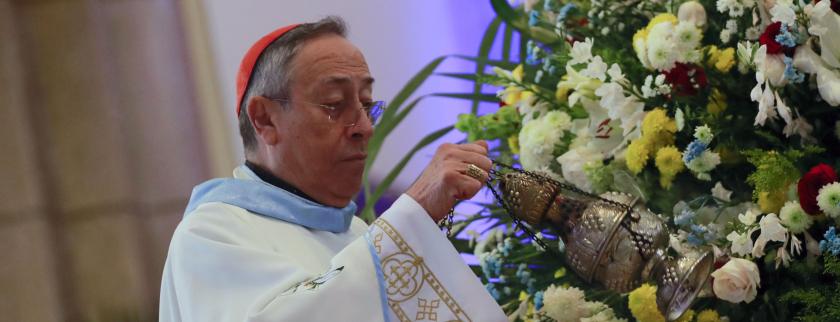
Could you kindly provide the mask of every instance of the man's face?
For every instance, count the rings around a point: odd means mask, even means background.
[[[354,114],[365,103],[372,101],[372,79],[366,62],[360,51],[344,38],[336,35],[323,35],[309,41],[302,46],[291,63],[290,102],[286,103],[287,110],[280,112],[282,143],[278,152],[284,166],[280,175],[320,202],[335,207],[345,207],[359,191],[365,162],[367,144],[373,130],[370,121],[362,114],[353,127],[343,124],[349,114]],[[329,111],[315,104],[339,107],[342,119],[330,121]]]

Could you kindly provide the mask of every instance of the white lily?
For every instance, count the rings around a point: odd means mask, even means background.
[[[818,56],[811,48],[811,41],[797,48],[794,57],[793,64],[796,69],[809,74],[816,74],[817,88],[822,98],[831,106],[840,106],[840,69],[833,68],[825,61],[825,57]]]
[[[792,124],[791,108],[786,105],[777,92],[774,91],[775,98],[776,104],[776,110],[781,117],[785,120],[786,124]]]
[[[823,60],[830,66],[836,68],[840,68],[840,38],[835,34],[840,28],[840,16],[831,10],[831,1],[820,1],[810,11],[810,26],[808,30],[811,34],[820,37],[821,52]]]
[[[579,41],[574,43],[570,53],[571,59],[568,63],[568,65],[572,65],[589,62],[592,58],[591,49],[593,45],[593,41],[592,38],[587,38],[582,42]]]
[[[756,240],[752,251],[752,255],[757,258],[765,255],[764,249],[767,243],[771,241],[785,242],[787,239],[788,232],[780,222],[779,217],[775,214],[771,213],[761,218],[759,224],[761,231],[760,235]]]

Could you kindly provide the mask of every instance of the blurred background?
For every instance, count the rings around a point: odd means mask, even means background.
[[[345,0],[272,1],[266,0],[0,0],[0,261],[0,321],[156,321],[160,277],[171,234],[180,219],[193,186],[212,177],[227,176],[243,159],[234,117],[234,79],[241,57],[253,41],[279,26],[335,14],[344,17],[350,27],[350,39],[362,50],[377,81],[375,95],[389,100],[409,78],[433,58],[446,54],[476,54],[482,33],[494,15],[487,1],[425,0],[421,1]],[[431,131],[453,123],[457,114],[469,111],[468,102],[435,98],[425,100],[388,139],[370,177],[379,181],[415,141]],[[396,196],[410,184],[430,158],[435,147],[420,152],[394,184],[391,194]],[[470,92],[471,84],[433,77],[418,92]],[[475,70],[471,64],[449,59],[441,70],[464,72]],[[464,135],[453,134],[442,141],[460,141]]]

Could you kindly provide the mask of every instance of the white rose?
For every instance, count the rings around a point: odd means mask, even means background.
[[[725,265],[711,274],[714,279],[713,286],[713,291],[718,298],[734,303],[744,302],[749,303],[755,299],[757,293],[757,289],[760,282],[760,278],[757,266],[751,261],[739,258],[732,258]]]
[[[694,25],[701,28],[705,26],[707,21],[707,14],[704,8],[701,4],[696,1],[689,1],[684,3],[679,7],[678,12],[678,19],[681,21],[686,21],[694,23]]]

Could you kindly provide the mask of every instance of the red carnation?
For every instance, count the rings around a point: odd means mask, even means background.
[[[837,175],[832,167],[826,164],[821,163],[814,167],[799,180],[798,185],[798,192],[801,206],[806,213],[813,215],[815,215],[821,212],[817,204],[817,197],[820,189],[827,184],[835,182],[838,180]]]
[[[781,22],[776,22],[767,26],[764,32],[759,39],[759,43],[766,46],[767,50],[767,54],[778,54],[784,52],[784,46],[776,41],[776,36],[779,35],[781,27]]]
[[[692,64],[676,63],[676,66],[670,70],[662,73],[665,75],[667,83],[672,85],[675,90],[677,95],[684,96],[689,96],[696,95],[698,89],[706,87],[708,84],[707,78],[705,72],[701,67]]]

